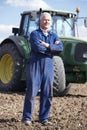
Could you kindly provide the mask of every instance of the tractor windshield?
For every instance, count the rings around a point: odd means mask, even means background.
[[[55,31],[59,36],[69,37],[70,36],[74,36],[75,34],[74,25],[74,21],[73,20],[75,19],[71,18],[62,16],[53,15],[55,16],[52,16],[52,19],[51,30]],[[21,31],[22,35],[26,36],[30,37],[29,36],[31,32],[39,27],[39,22],[38,24],[39,19],[39,15],[38,14],[35,20],[31,20],[29,16],[30,15],[26,15],[23,17],[22,30]]]
[[[53,16],[52,21],[52,30],[53,30],[60,36],[67,36],[65,37],[70,36],[74,36],[75,35],[74,32],[75,34],[74,29],[74,23],[73,25],[74,21],[73,23],[73,18],[68,18],[61,16]]]

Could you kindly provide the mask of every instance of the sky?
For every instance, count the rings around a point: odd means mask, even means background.
[[[79,7],[80,7],[80,10],[79,17],[87,17],[87,0],[0,0],[0,42],[6,38],[10,35],[12,35],[12,27],[19,27],[20,23],[21,16],[20,14],[24,11],[39,9],[39,8],[46,9],[50,9],[50,8],[52,9],[70,11],[76,13],[76,8]],[[84,20],[82,19],[80,19],[78,23],[78,28],[79,36],[82,37],[86,37],[87,39],[87,28],[84,27]]]

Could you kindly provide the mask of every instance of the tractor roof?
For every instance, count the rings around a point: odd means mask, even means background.
[[[39,14],[40,11],[43,12],[48,12],[52,14],[63,15],[65,16],[70,15],[70,14],[75,16],[76,14],[72,12],[68,11],[61,10],[49,9],[42,9],[44,10],[34,10],[24,11],[22,14],[22,15],[31,13],[32,12],[38,12]]]

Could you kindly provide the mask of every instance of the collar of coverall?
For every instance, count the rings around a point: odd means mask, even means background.
[[[49,30],[49,32],[45,32],[45,30],[41,28],[40,28],[44,35],[47,36],[53,32]]]
[[[45,30],[41,28],[40,28],[46,37],[47,35],[48,37],[48,32],[45,32]]]

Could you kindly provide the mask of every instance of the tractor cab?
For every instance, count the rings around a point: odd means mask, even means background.
[[[81,17],[79,17],[80,8],[79,7],[77,8],[76,9],[77,14],[72,12],[67,11],[55,10],[42,10],[42,9],[35,11],[34,10],[30,11],[26,11],[21,14],[21,19],[20,26],[19,30],[18,28],[13,28],[12,32],[13,32],[15,36],[18,32],[18,35],[23,36],[27,38],[29,38],[30,33],[34,30],[38,28],[39,28],[39,24],[40,14],[44,12],[47,12],[51,14],[52,20],[51,26],[51,30],[57,33],[59,37],[75,37],[76,33],[77,31],[78,33],[78,28],[76,23],[78,19],[84,19],[84,26],[87,27],[87,18]]]
[[[40,15],[42,12],[46,12],[50,13],[52,17],[51,30],[56,32],[60,37],[68,37],[75,36],[75,28],[76,14],[75,14],[71,12],[66,12],[55,10],[41,10],[39,11],[32,11],[24,12],[20,15],[22,16],[20,25],[19,34],[19,35],[27,37],[29,37],[30,33],[34,30],[38,28],[39,28],[39,21]],[[16,28],[14,32],[17,32],[17,30]]]

